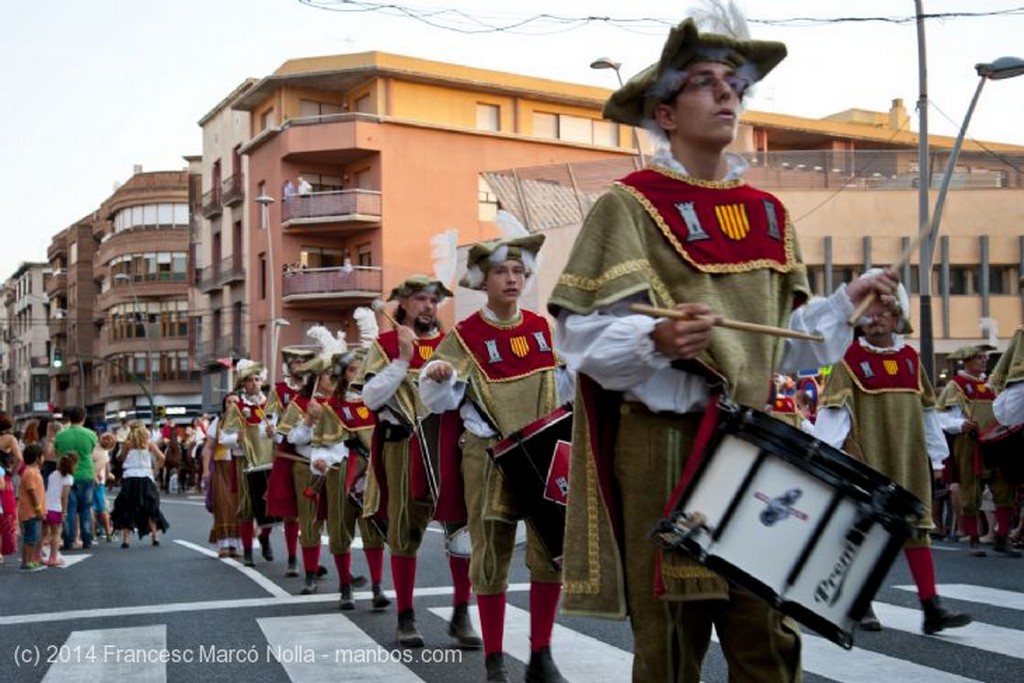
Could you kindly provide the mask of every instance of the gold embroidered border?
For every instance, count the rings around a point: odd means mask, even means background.
[[[563,589],[568,593],[587,595],[596,595],[600,593],[600,568],[601,556],[600,547],[599,516],[601,512],[599,506],[596,467],[593,461],[593,451],[588,429],[584,429],[573,435],[575,439],[582,435],[587,454],[585,467],[587,490],[586,496],[587,526],[586,535],[587,541],[587,561],[588,575],[586,579],[580,580],[567,580],[563,578]]]
[[[921,383],[920,367],[918,373],[918,385],[917,389],[903,388],[892,388],[870,389],[866,388],[860,380],[859,376],[855,373],[844,358],[842,364],[846,369],[852,380],[862,392],[872,395],[879,395],[889,393],[910,393],[920,395],[924,393]]]
[[[452,332],[462,348],[473,364],[488,382],[494,382],[498,383],[516,381],[542,372],[553,371],[556,367],[554,350],[552,345],[552,361],[551,365],[537,367],[523,373],[499,379],[491,378],[480,364],[474,353],[469,348],[467,344],[456,327]]]
[[[782,265],[771,259],[760,259],[734,264],[698,264],[683,247],[657,209],[640,191],[628,186],[620,184],[618,186],[632,196],[645,210],[677,253],[695,269],[705,273],[743,273],[767,268],[780,273],[791,273],[797,268],[795,256],[793,226],[788,213],[784,207],[786,230],[786,237],[784,243],[784,252],[786,256],[786,263]]]
[[[651,268],[648,261],[641,259],[633,259],[619,264],[601,274],[599,278],[587,278],[582,276],[565,273],[559,278],[558,285],[564,285],[572,288],[589,292],[595,292],[611,281],[623,276],[636,273],[644,273],[649,289],[653,291],[655,298],[654,304],[671,308],[675,303],[669,289]]]

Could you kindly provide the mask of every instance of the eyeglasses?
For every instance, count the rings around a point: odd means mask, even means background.
[[[741,101],[752,84],[751,81],[735,74],[727,75],[723,77],[708,73],[694,75],[686,80],[679,92],[716,92],[721,85],[726,85]]]

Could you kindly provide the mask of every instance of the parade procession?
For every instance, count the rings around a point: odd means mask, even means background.
[[[852,109],[819,119],[759,110],[811,56],[732,0],[703,0],[640,41],[646,66],[624,80],[613,58],[596,59],[590,68],[616,71],[611,89],[373,51],[290,59],[269,77],[245,79],[200,119],[204,146],[183,171],[136,171],[95,210],[52,238],[45,263],[24,262],[7,282],[0,415],[0,633],[3,681],[213,679],[255,683],[329,680],[733,683],[1007,681],[1022,677],[1024,567],[1024,145],[964,140],[982,85],[1024,75],[1024,58],[977,56],[978,87],[956,138],[912,131],[901,98],[886,112]],[[324,16],[362,4],[302,0],[303,8]],[[846,85],[824,77],[803,87],[808,101]]]

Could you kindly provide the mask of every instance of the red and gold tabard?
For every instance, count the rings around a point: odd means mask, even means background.
[[[798,264],[791,238],[787,233],[785,209],[780,201],[772,195],[744,184],[723,188],[718,185],[710,187],[680,181],[664,171],[645,169],[626,176],[617,182],[640,202],[658,225],[674,249],[695,268],[703,272],[733,272],[767,268],[786,273]]]
[[[413,354],[410,363],[410,370],[418,370],[431,359],[434,351],[443,339],[443,335],[438,333],[431,337],[423,338],[418,338],[414,344]],[[399,350],[397,332],[392,330],[380,335],[376,341],[388,358],[393,361],[399,357]]]
[[[478,368],[489,381],[500,382],[524,377],[539,372],[553,369],[556,365],[549,323],[546,319],[528,310],[522,310],[522,322],[514,327],[505,327],[490,323],[478,312],[458,323],[453,331],[462,345],[469,353]]]
[[[249,396],[241,395],[239,402],[239,410],[245,419],[247,424],[252,425],[260,423],[264,417],[264,410],[265,400],[258,402],[253,401]]]
[[[283,415],[290,402],[299,395],[300,389],[293,388],[288,382],[282,380],[275,384],[267,400],[264,410],[269,413],[275,413],[279,416]]]
[[[956,384],[967,399],[971,401],[985,401],[990,402],[995,400],[996,394],[988,385],[986,381],[978,378],[971,377],[963,373],[959,373],[951,380]]]
[[[365,404],[362,400],[339,399],[335,397],[331,397],[328,402],[330,406],[339,416],[347,429],[354,432],[363,429],[371,429],[376,423],[376,416]]]
[[[896,351],[875,352],[868,349],[859,343],[853,343],[847,351],[842,361],[859,388],[866,393],[875,393],[899,391],[922,393],[919,369],[919,356],[913,348],[907,345]]]

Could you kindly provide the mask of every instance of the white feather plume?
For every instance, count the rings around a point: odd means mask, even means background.
[[[324,326],[319,325],[313,325],[307,332],[307,336],[315,340],[320,347],[318,356],[329,359],[336,354],[342,354],[346,352],[347,348],[347,343],[334,335]]]
[[[368,348],[375,340],[379,334],[379,326],[373,310],[367,307],[357,307],[352,314],[359,331],[359,345],[364,348]]]
[[[987,317],[982,317],[980,320],[981,333],[986,339],[986,343],[992,346],[998,346],[998,320]]]
[[[495,221],[501,233],[502,239],[509,239],[528,236],[530,233],[522,223],[512,214],[504,210],[500,210],[496,212]]]
[[[730,36],[740,40],[750,40],[750,34],[749,27],[742,11],[733,0],[703,0],[700,7],[689,12],[702,31]]]
[[[458,231],[455,227],[434,235],[431,239],[431,253],[435,278],[451,290],[455,278],[457,267],[457,255]]]

